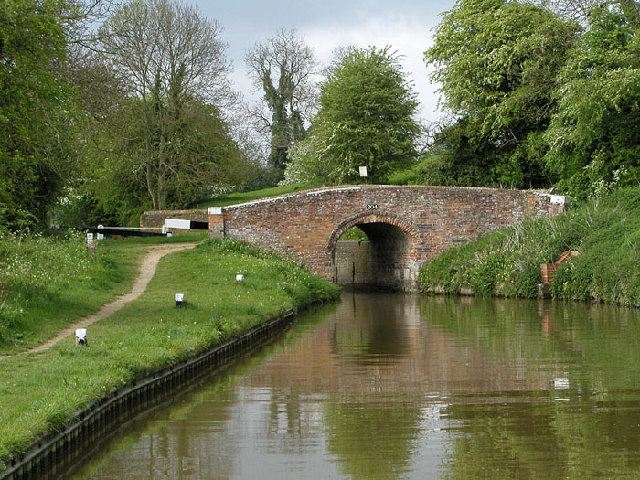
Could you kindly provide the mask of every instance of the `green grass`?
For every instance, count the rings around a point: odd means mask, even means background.
[[[15,357],[0,361],[0,466],[13,455],[19,454],[34,440],[45,433],[64,429],[73,414],[116,387],[122,386],[136,377],[195,354],[267,319],[314,302],[334,300],[339,296],[339,288],[311,274],[292,262],[229,240],[204,241],[196,249],[167,255],[161,260],[156,274],[143,295],[112,316],[89,327],[88,332],[89,347],[76,347],[73,338],[66,339],[42,354]],[[185,293],[185,304],[181,307],[175,307],[174,294]],[[245,281],[240,283],[235,280],[236,273],[245,274]]]
[[[126,249],[117,247],[109,241],[99,243],[95,256],[89,256],[83,236],[79,234],[70,234],[68,238],[53,238],[4,235],[0,241],[0,354],[14,353],[38,345],[54,335],[61,329],[87,315],[94,313],[101,305],[130,290],[141,257],[144,253],[143,244],[138,244]]]
[[[313,186],[309,184],[298,184],[279,187],[274,187],[247,192],[234,193],[223,195],[209,201],[201,202],[192,207],[196,208],[221,207],[249,202],[258,199],[271,197],[293,193],[311,188],[313,188]]]
[[[557,217],[526,221],[513,227],[486,235],[478,241],[447,251],[424,267],[420,276],[422,289],[428,291],[442,285],[446,293],[455,294],[465,287],[471,288],[476,294],[513,296],[532,298],[537,297],[537,285],[540,281],[540,264],[556,261],[565,250],[578,250],[581,254],[562,264],[551,282],[552,295],[559,299],[605,302],[640,307],[640,188],[619,190],[607,197],[594,200]]]
[[[97,312],[102,305],[131,290],[132,283],[137,273],[139,264],[149,246],[164,243],[196,242],[206,238],[206,233],[179,235],[169,239],[162,237],[139,238],[131,237],[124,240],[107,239],[98,243],[95,255],[89,256],[83,233],[70,232],[56,237],[1,235],[0,240],[0,355],[16,353],[40,344],[62,329],[86,316]]]

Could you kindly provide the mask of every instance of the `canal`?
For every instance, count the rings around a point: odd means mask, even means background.
[[[253,357],[238,361],[221,376],[213,377],[178,396],[172,404],[147,413],[127,425],[95,455],[67,475],[67,479],[284,479],[351,478],[355,479],[482,478],[638,478],[640,474],[640,311],[607,306],[493,299],[423,297],[415,295],[344,292],[341,303],[322,307],[301,315],[285,336]]]

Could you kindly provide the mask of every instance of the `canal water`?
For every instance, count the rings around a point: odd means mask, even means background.
[[[595,305],[490,299],[421,297],[416,295],[344,293],[339,304],[325,306],[301,315],[285,336],[253,357],[241,360],[224,373],[177,397],[172,404],[149,413],[126,425],[114,440],[67,477],[75,479],[283,479],[564,478],[640,478],[640,311]]]

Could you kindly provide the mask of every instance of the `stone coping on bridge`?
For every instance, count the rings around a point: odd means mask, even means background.
[[[360,191],[364,186],[345,186],[341,187],[325,187],[307,190],[271,197],[261,198],[246,202],[222,207],[208,207],[208,214],[220,214],[224,210],[234,209],[263,204],[268,204],[285,201],[291,198],[298,198],[304,195],[310,196],[319,195],[326,193],[336,193],[352,191]],[[372,187],[381,187],[377,185]]]
[[[525,190],[493,188],[494,187],[456,187],[440,186],[418,185],[344,185],[332,187],[320,187],[281,195],[273,197],[261,198],[237,204],[220,207],[208,207],[207,214],[220,214],[224,211],[261,205],[283,202],[289,199],[298,198],[304,195],[309,196],[318,196],[329,193],[334,194],[345,192],[369,191],[382,190],[424,190],[461,191],[459,192],[469,191],[493,193],[509,191],[516,192],[529,192],[534,195],[542,197],[548,197],[551,204],[558,205],[565,205],[569,203],[569,197],[552,194],[548,191],[539,189]]]

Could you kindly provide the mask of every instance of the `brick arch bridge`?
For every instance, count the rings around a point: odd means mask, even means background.
[[[208,209],[210,237],[231,237],[283,253],[298,260],[310,270],[334,282],[340,280],[342,269],[351,269],[351,260],[345,261],[339,253],[344,242],[339,241],[342,234],[354,226],[364,231],[370,239],[364,250],[357,246],[367,258],[365,265],[366,275],[357,277],[366,282],[408,290],[416,289],[420,267],[450,247],[475,239],[483,233],[510,225],[524,219],[554,215],[564,210],[565,198],[547,194],[543,192],[498,189],[418,186],[370,186],[364,185],[317,189],[225,207]],[[353,279],[356,275],[354,259],[353,264]]]

